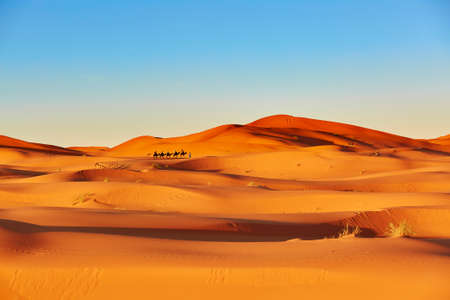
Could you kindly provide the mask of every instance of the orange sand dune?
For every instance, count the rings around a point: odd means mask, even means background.
[[[93,147],[68,147],[67,149],[73,150],[85,153],[86,154],[97,156],[102,156],[107,151],[111,149],[108,147],[95,147],[91,146]]]
[[[428,140],[429,142],[442,145],[450,145],[450,134],[434,139]]]
[[[250,123],[247,125],[251,126],[267,128],[296,128],[321,132],[330,133],[337,136],[342,136],[360,143],[366,143],[377,148],[398,147],[406,146],[415,147],[419,147],[427,144],[411,139],[379,131],[342,123],[333,122],[297,117],[286,115],[277,115],[260,119]]]
[[[440,238],[444,238],[444,239],[450,235],[450,206],[422,207],[403,207],[387,209],[387,210],[363,212],[356,215],[347,220],[343,221],[343,224],[347,222],[352,225],[362,228],[362,234],[384,236],[388,230],[390,223],[397,224],[407,220],[408,224],[413,231],[412,237]]]
[[[40,159],[54,155],[65,155],[78,156],[83,155],[83,152],[78,151],[56,146],[29,142],[24,141],[12,138],[6,136],[0,135],[0,164],[7,163],[15,163],[32,158],[38,158]]]
[[[450,299],[450,149],[446,137],[430,140],[417,140],[347,124],[279,115],[261,119],[246,125],[225,125],[183,137],[161,138],[146,136],[135,138],[115,147],[61,147],[26,142],[0,135],[0,299],[217,299]],[[191,152],[192,158],[153,159],[153,151],[172,151],[181,149]]]
[[[12,138],[6,136],[0,135],[0,148],[11,148],[21,150],[32,150],[44,152],[48,153],[49,152],[57,154],[78,155],[82,154],[78,151],[51,145],[35,143],[32,143]]]
[[[413,237],[430,238],[444,238],[450,234],[450,206],[417,206],[385,209],[376,211],[328,213],[301,213],[293,215],[288,221],[284,221],[282,216],[274,214],[258,218],[258,215],[246,215],[245,218],[225,217],[218,215],[205,215],[170,213],[161,213],[133,211],[107,211],[96,209],[62,208],[33,208],[7,209],[0,212],[0,226],[7,230],[15,232],[38,232],[55,231],[104,233],[119,234],[123,232],[130,235],[166,237],[182,240],[200,239],[205,240],[227,240],[290,239],[294,238],[307,239],[333,238],[340,234],[347,224],[361,229],[361,236],[385,236],[390,223],[397,224],[404,220],[408,220],[413,232]]]
[[[38,176],[46,173],[41,172],[31,171],[26,170],[14,169],[2,167],[0,165],[0,177],[1,179],[8,178],[18,178]]]
[[[146,210],[158,212],[201,213],[229,214],[236,215],[254,213],[260,214],[347,211],[355,211],[379,209],[395,206],[450,205],[450,200],[446,193],[405,192],[401,193],[345,192],[326,190],[305,191],[301,190],[271,190],[257,187],[209,186],[171,186],[124,182],[105,182],[77,182],[4,184],[0,186],[0,200],[4,207],[38,206],[100,208]]]
[[[297,299],[299,294],[315,299],[339,298],[358,299],[362,293],[366,299],[379,299],[380,295],[387,298],[403,296],[409,299],[445,299],[450,291],[447,282],[449,273],[448,242],[437,239],[393,239],[353,238],[306,240],[273,240],[263,236],[258,240],[250,239],[242,235],[243,240],[232,239],[222,234],[175,231],[141,231],[125,227],[97,226],[79,226],[75,227],[65,226],[70,220],[59,221],[60,225],[35,225],[25,222],[0,220],[0,255],[11,258],[2,264],[1,271],[3,294],[11,299],[25,298],[42,299],[121,299],[126,296],[138,299],[150,294],[162,298],[202,299],[207,298],[228,299],[232,297],[275,299],[280,296],[287,299]],[[375,286],[378,293],[364,293]]]
[[[262,152],[278,150],[290,150],[305,147],[324,145],[337,145],[349,151],[355,151],[361,149],[376,149],[398,147],[423,148],[442,151],[450,154],[450,148],[439,145],[422,140],[416,140],[387,133],[347,124],[281,115],[261,119],[246,125],[224,125],[198,133],[182,137],[170,138],[158,138],[150,136],[137,137],[111,149],[111,154],[117,156],[141,156],[150,155],[155,151],[172,151],[178,149],[185,148],[199,155],[227,155],[235,153]]]
[[[420,151],[413,151],[401,149],[391,149],[387,151],[378,151],[375,157],[374,152],[362,153],[345,152],[334,146],[323,146],[319,147],[310,147],[288,152],[283,151],[253,154],[243,154],[224,157],[204,157],[187,161],[182,160],[169,166],[175,169],[217,172],[240,175],[269,178],[302,180],[301,179],[354,177],[398,170],[423,168],[428,167],[441,167],[450,163],[450,155],[428,155]]]

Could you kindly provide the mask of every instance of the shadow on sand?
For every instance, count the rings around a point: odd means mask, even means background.
[[[284,241],[296,238],[306,240],[310,240],[336,237],[343,230],[343,226],[339,224],[323,223],[291,223],[271,222],[261,221],[256,223],[253,219],[251,222],[233,221],[224,225],[224,228],[210,229],[157,228],[111,227],[81,226],[44,226],[23,222],[5,219],[0,219],[0,227],[12,233],[16,233],[26,239],[31,235],[38,233],[63,232],[116,235],[138,237],[179,240],[200,241],[229,242],[253,242]],[[376,235],[369,228],[362,228],[362,236],[370,237]]]

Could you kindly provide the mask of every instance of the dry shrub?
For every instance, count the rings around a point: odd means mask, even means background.
[[[353,228],[349,227],[349,226],[347,223],[346,225],[342,231],[338,233],[337,239],[338,238],[355,237],[359,235],[361,232],[359,226],[357,226]]]
[[[394,223],[389,223],[386,234],[391,237],[410,237],[414,235],[415,234],[411,227],[407,222],[406,220],[402,220],[398,225],[392,224]]]

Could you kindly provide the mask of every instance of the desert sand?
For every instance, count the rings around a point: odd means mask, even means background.
[[[450,135],[430,140],[409,138],[346,124],[276,114],[245,125],[225,125],[183,137],[161,138],[150,136],[137,137],[114,147],[62,147],[27,142],[0,135],[0,299],[352,299],[450,299]],[[153,152],[181,150],[191,152],[192,158],[153,159]]]

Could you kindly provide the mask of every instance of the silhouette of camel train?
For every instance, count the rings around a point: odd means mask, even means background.
[[[174,158],[184,158],[188,153],[188,157],[191,158],[191,154],[189,151],[189,153],[185,151],[183,149],[179,151],[175,150],[173,153],[168,151],[167,152],[161,151],[163,152],[154,151],[153,155],[153,159],[158,159],[158,158],[162,159],[167,158],[167,159]],[[150,155],[150,154],[151,153],[147,154]]]

